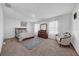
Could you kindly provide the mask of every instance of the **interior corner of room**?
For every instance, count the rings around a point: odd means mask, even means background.
[[[45,29],[44,26],[48,26],[46,28],[46,30],[48,34],[48,38],[53,40],[54,38],[55,40],[56,34],[67,32],[69,32],[71,34],[72,38],[71,37],[71,42],[78,55],[79,55],[79,15],[78,17],[79,13],[79,4],[70,3],[64,4],[66,3],[62,4],[63,3],[58,4],[60,3],[56,4],[51,3],[49,4],[43,4],[41,3],[37,4],[29,3],[31,4],[24,3],[26,4],[20,3],[11,3],[7,4],[3,3],[0,3],[0,52],[2,51],[1,48],[2,50],[3,41],[9,38],[14,38],[16,34],[15,32],[15,28],[24,28],[28,29],[26,31],[30,33],[32,33],[36,36],[38,36],[38,31],[41,29]]]

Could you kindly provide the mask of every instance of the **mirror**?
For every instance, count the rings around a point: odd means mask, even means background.
[[[47,24],[41,24],[40,26],[40,30],[47,30]]]

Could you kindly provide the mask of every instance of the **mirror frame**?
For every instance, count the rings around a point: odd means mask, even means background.
[[[45,22],[44,24],[40,24],[40,30],[47,30],[47,24]]]

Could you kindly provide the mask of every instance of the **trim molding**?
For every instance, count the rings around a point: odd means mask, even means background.
[[[3,40],[12,39],[16,37],[12,37],[10,38],[6,38]]]
[[[72,43],[70,43],[70,44],[75,51],[78,56],[79,56],[79,55],[74,47]]]

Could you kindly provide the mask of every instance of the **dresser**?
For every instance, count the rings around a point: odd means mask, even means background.
[[[40,37],[46,39],[48,38],[48,34],[46,30],[42,30],[38,31],[38,37]]]

